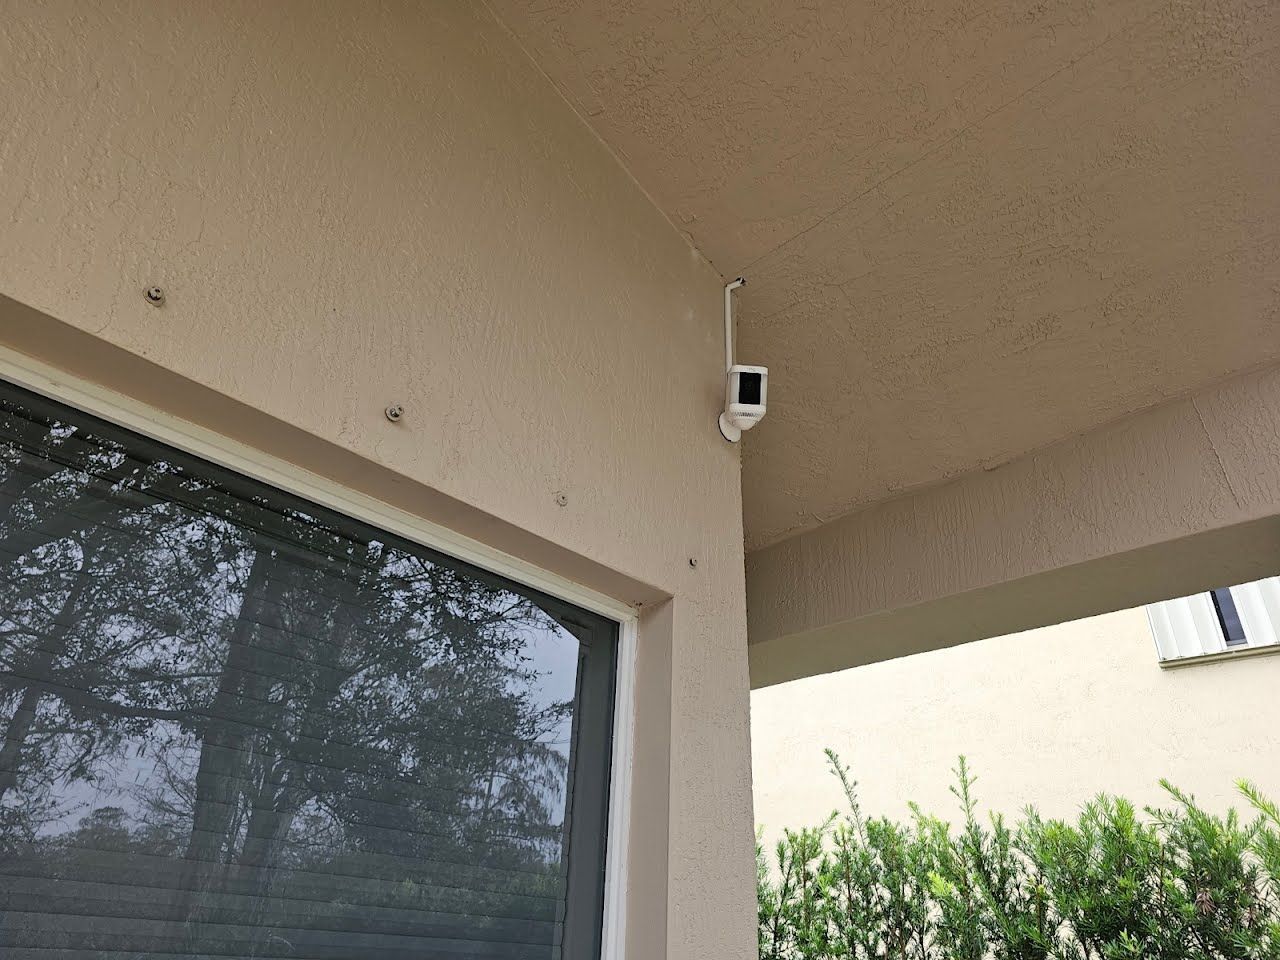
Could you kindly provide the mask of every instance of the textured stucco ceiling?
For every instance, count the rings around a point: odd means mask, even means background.
[[[896,0],[792,2],[491,0],[494,11],[674,222],[725,276],[748,275],[740,303],[740,360],[771,366],[770,416],[744,440],[744,505],[749,549],[762,546],[887,497],[1004,461],[1238,371],[1280,358],[1280,5],[1272,0],[987,0]]]

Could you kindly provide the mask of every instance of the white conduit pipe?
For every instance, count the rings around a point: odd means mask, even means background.
[[[726,363],[726,374],[733,367],[733,344],[732,297],[732,291],[746,284],[745,278],[739,277],[724,286],[724,316]]]

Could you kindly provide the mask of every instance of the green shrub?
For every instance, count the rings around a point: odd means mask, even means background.
[[[914,806],[906,823],[864,814],[849,769],[828,749],[827,758],[845,793],[846,808],[815,827],[786,831],[774,850],[774,868],[757,843],[760,960],[1245,960],[1280,960],[1280,808],[1247,782],[1237,784],[1252,812],[1247,822],[1233,811],[1220,818],[1199,807],[1192,797],[1163,781],[1169,805],[1139,812],[1124,798],[1102,795],[1085,805],[1073,822],[1043,818],[1030,807],[1014,823],[997,814],[984,818],[976,813],[975,781],[963,756],[954,771],[960,818],[957,827]]]

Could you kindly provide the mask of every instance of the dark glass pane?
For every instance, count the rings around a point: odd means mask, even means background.
[[[1229,588],[1211,590],[1211,595],[1222,631],[1227,645],[1245,644],[1247,640],[1241,619],[1233,597]]]
[[[587,957],[599,937],[599,885],[614,637],[611,624],[396,538],[3,384],[0,397],[0,954],[82,957],[530,958]]]

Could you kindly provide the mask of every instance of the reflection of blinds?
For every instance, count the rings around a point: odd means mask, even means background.
[[[1244,640],[1242,644],[1230,645],[1211,594],[1206,593],[1150,604],[1147,610],[1161,661],[1165,661],[1275,645],[1280,639],[1277,632],[1280,627],[1280,578],[1273,577],[1232,587],[1229,592],[1243,629]]]
[[[8,958],[191,957],[585,959],[598,943],[614,640],[613,624],[8,386],[0,385],[0,865],[0,955]]]

